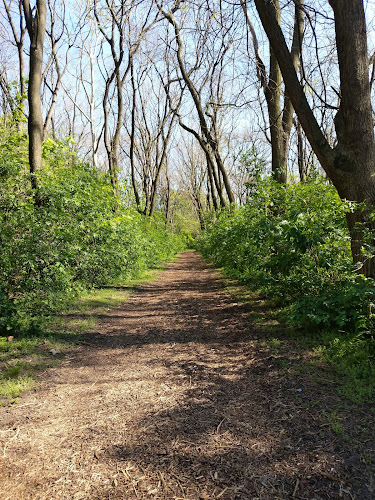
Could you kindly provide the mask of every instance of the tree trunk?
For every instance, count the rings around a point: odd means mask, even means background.
[[[167,164],[166,173],[166,184],[167,182],[166,191],[165,210],[166,228],[170,223],[170,179],[168,175],[168,166]]]
[[[135,171],[134,153],[135,139],[135,125],[136,103],[136,92],[134,74],[134,70],[133,61],[131,61],[130,71],[131,71],[132,98],[131,121],[130,144],[130,150],[129,155],[130,157],[131,175],[132,186],[136,204],[137,210],[141,213],[140,199],[136,182]],[[167,177],[168,182],[169,184],[169,180]]]
[[[44,39],[46,27],[46,0],[37,0],[34,16],[29,4],[29,0],[23,0],[23,5],[27,28],[30,39],[30,50],[28,98],[29,108],[28,126],[29,142],[29,161],[32,186],[35,192],[35,199],[37,204],[40,204],[38,193],[38,184],[36,176],[36,171],[42,167],[43,118],[42,114],[40,90],[42,81],[43,49]]]
[[[206,153],[207,170],[208,174],[208,201],[210,200],[210,196],[209,195],[211,194],[212,203],[214,210],[218,210],[218,206],[216,197],[212,170],[211,163],[208,157],[208,154]]]
[[[369,213],[375,206],[375,142],[373,129],[367,51],[367,36],[364,9],[362,0],[329,0],[334,12],[337,50],[340,71],[341,93],[341,101],[339,110],[335,118],[335,125],[337,137],[337,147],[331,148],[315,118],[300,84],[281,29],[267,0],[254,0],[262,23],[278,60],[287,90],[304,132],[321,164],[342,198],[363,204],[364,209],[359,208],[347,216],[348,227],[351,235],[351,244],[353,260],[359,271],[370,277],[375,277],[375,266],[373,258],[369,258],[363,250],[364,241],[363,237],[365,230],[374,231],[374,226]]]
[[[251,33],[256,59],[258,77],[263,88],[267,105],[271,139],[272,157],[272,174],[276,181],[280,183],[287,183],[287,169],[289,149],[289,142],[291,130],[293,122],[293,106],[286,88],[284,99],[284,106],[282,111],[281,104],[281,92],[282,78],[277,56],[274,50],[272,43],[270,43],[270,71],[268,81],[267,78],[265,65],[259,53],[257,37],[246,7],[246,0],[241,0],[241,6],[245,16],[247,24]],[[296,4],[295,9],[295,18],[292,45],[290,53],[294,67],[297,69],[298,67],[303,35],[303,14],[301,8],[305,0],[295,0]],[[269,4],[269,8],[278,25],[280,25],[281,19],[281,12],[279,0],[274,0]]]
[[[281,89],[282,77],[278,62],[272,47],[270,45],[270,68],[269,81],[265,92],[268,110],[269,118],[271,140],[272,156],[272,172],[276,181],[284,184],[287,180],[287,169],[286,158],[284,153],[283,132],[283,126],[281,106]],[[281,15],[279,0],[275,0],[272,4],[277,21],[280,25]]]
[[[297,133],[297,145],[298,163],[300,182],[302,183],[306,182],[308,174],[308,167],[305,161],[305,155],[303,141],[302,131],[301,126],[299,122],[298,121],[295,125]]]

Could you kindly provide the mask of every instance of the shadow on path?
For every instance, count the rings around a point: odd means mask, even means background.
[[[83,499],[227,500],[344,499],[369,500],[375,498],[372,480],[375,447],[374,437],[370,436],[365,450],[343,435],[332,432],[326,417],[339,403],[337,396],[317,382],[312,382],[291,368],[303,357],[311,355],[290,343],[276,354],[266,347],[260,332],[249,326],[247,305],[237,303],[223,291],[222,282],[195,252],[186,252],[155,281],[140,287],[125,304],[101,317],[94,330],[85,334],[81,349],[61,366],[49,371],[48,378],[35,404],[31,397],[6,416],[8,429],[23,429],[7,446],[3,472],[0,477],[12,500]],[[358,407],[351,426],[359,425],[365,416]]]

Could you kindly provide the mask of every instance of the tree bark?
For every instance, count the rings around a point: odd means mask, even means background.
[[[305,155],[304,148],[302,131],[301,126],[299,122],[298,121],[295,125],[297,133],[297,145],[298,165],[300,180],[301,184],[302,183],[306,182],[308,175],[308,168],[307,164],[305,160]]]
[[[131,123],[130,140],[130,151],[129,151],[131,171],[131,178],[134,196],[135,196],[136,206],[138,211],[141,212],[140,199],[136,182],[135,171],[134,151],[135,141],[135,125],[136,103],[136,92],[134,74],[134,68],[133,61],[131,61],[131,74],[132,96]]]
[[[270,46],[270,68],[269,81],[265,91],[267,105],[269,118],[271,141],[272,155],[272,172],[275,179],[280,183],[285,183],[287,180],[287,167],[285,155],[283,149],[283,126],[281,106],[281,89],[282,77],[278,62],[272,46]],[[280,24],[281,14],[279,0],[275,0],[272,4],[278,24]]]
[[[293,121],[293,106],[286,89],[285,93],[283,110],[281,106],[281,95],[282,75],[279,65],[277,56],[270,42],[270,68],[268,82],[267,78],[265,65],[259,53],[257,37],[246,7],[246,0],[241,0],[241,6],[245,16],[248,27],[251,33],[256,59],[258,77],[263,89],[267,105],[270,130],[272,154],[272,174],[276,181],[280,183],[287,183],[287,172],[289,148],[289,142]],[[298,68],[300,54],[301,50],[303,33],[303,14],[301,8],[305,0],[295,0],[295,19],[291,51],[290,52],[294,67]],[[269,7],[278,25],[280,25],[281,19],[281,12],[279,0],[274,0],[270,3]]]
[[[38,192],[38,184],[36,176],[36,171],[42,167],[43,118],[42,113],[40,89],[42,81],[43,47],[46,28],[46,0],[37,0],[34,15],[28,0],[23,0],[23,6],[27,29],[30,39],[30,61],[28,94],[29,112],[28,123],[29,145],[29,161],[32,186],[35,192],[35,198],[38,205],[40,202]]]

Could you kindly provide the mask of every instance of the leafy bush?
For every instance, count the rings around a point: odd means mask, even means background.
[[[246,205],[235,210],[231,209],[222,210],[219,214],[212,214],[206,229],[196,242],[197,249],[232,276],[251,285],[281,305],[286,318],[295,328],[294,333],[299,335],[298,330],[302,328],[302,334],[318,345],[322,357],[332,363],[344,379],[340,391],[352,401],[360,402],[371,400],[375,394],[375,280],[356,274],[351,261],[350,241],[345,221],[345,213],[352,208],[349,204],[341,201],[333,187],[323,179],[316,177],[305,184],[281,186],[269,179],[259,180]]]
[[[169,258],[182,248],[181,238],[165,229],[165,221],[156,215],[152,220],[147,220],[133,209],[119,204],[118,210],[114,211],[115,200],[108,177],[80,161],[73,152],[70,141],[60,142],[46,141],[43,148],[44,168],[38,175],[42,207],[35,207],[26,164],[27,136],[5,128],[0,133],[3,142],[0,146],[0,248],[0,330],[16,332],[20,330],[36,328],[36,317],[61,307],[67,301],[85,288],[117,282],[137,275],[143,270]]]
[[[265,295],[275,297],[288,311],[289,319],[297,326],[315,328],[335,328],[345,331],[372,334],[374,323],[374,308],[375,297],[374,280],[355,274],[351,263],[350,241],[345,221],[345,213],[353,207],[339,199],[335,189],[322,178],[316,177],[307,183],[281,186],[269,179],[259,180],[256,188],[245,206],[235,210],[230,209],[224,210],[217,216],[213,216],[206,230],[197,241],[197,247],[205,256],[213,260],[215,264],[226,269],[229,274],[243,281],[254,283]]]

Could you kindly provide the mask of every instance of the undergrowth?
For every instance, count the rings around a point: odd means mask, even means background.
[[[13,400],[23,391],[34,387],[40,371],[54,364],[59,356],[79,341],[80,333],[92,327],[97,315],[125,300],[131,287],[144,278],[147,273],[183,250],[190,235],[179,228],[173,230],[160,209],[153,217],[142,216],[129,201],[129,189],[126,183],[119,185],[119,195],[115,194],[109,176],[79,158],[70,138],[60,141],[49,138],[43,144],[43,167],[34,174],[38,190],[32,189],[28,164],[28,137],[25,131],[19,130],[15,123],[4,117],[0,125],[0,385],[0,399]]]
[[[27,166],[27,135],[10,126],[0,129],[0,305],[0,335],[19,337],[27,334],[33,336],[43,325],[44,317],[65,309],[71,300],[96,287],[106,286],[138,277],[145,271],[169,259],[184,248],[185,242],[183,236],[170,230],[163,215],[157,212],[152,218],[141,215],[128,202],[128,193],[126,185],[119,186],[120,194],[116,197],[108,176],[79,159],[70,140],[60,141],[46,140],[43,146],[43,168],[37,172],[38,194],[39,203],[35,202],[35,193],[31,188],[30,177]]]
[[[357,274],[351,264],[350,241],[344,215],[353,208],[347,203],[340,200],[334,188],[323,179],[317,176],[305,183],[281,186],[269,179],[260,179],[250,194],[246,205],[235,210],[226,209],[217,214],[211,214],[206,223],[206,229],[196,241],[196,248],[216,266],[222,268],[228,276],[236,279],[258,293],[261,300],[265,299],[277,311],[276,327],[279,320],[302,343],[309,345],[321,358],[333,365],[343,380],[340,390],[347,398],[358,402],[370,400],[375,396],[375,305],[375,284],[373,279]],[[256,322],[270,321],[269,312],[258,311],[253,318]]]
[[[256,330],[261,333],[261,344],[277,355],[289,353],[289,341],[297,342],[302,353],[306,350],[313,354],[307,365],[303,363],[298,366],[297,371],[304,373],[311,370],[316,374],[318,382],[322,384],[321,363],[327,364],[334,371],[329,379],[329,385],[337,385],[338,391],[342,396],[355,403],[374,402],[375,388],[375,365],[374,361],[375,349],[375,343],[369,339],[363,339],[360,335],[352,334],[343,334],[338,331],[318,330],[308,330],[297,328],[288,321],[288,317],[284,309],[270,298],[264,297],[253,287],[248,284],[240,285],[231,279],[227,279],[227,290],[236,300],[249,304],[251,309],[248,315],[250,323],[256,326]],[[285,360],[281,360],[281,370],[286,369],[288,364]],[[323,375],[326,379],[328,375],[326,369]]]

